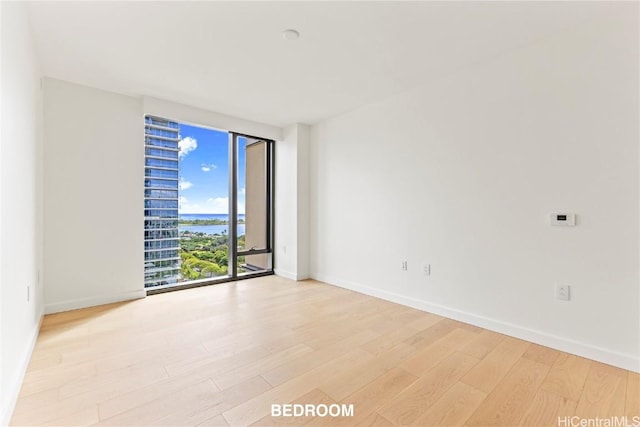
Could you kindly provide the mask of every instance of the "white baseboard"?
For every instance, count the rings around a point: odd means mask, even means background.
[[[9,386],[6,392],[6,406],[1,408],[0,426],[8,426],[11,420],[19,395],[24,378],[32,355],[36,344],[43,318],[43,314],[41,314],[37,326],[31,335],[30,340],[20,366],[18,370],[18,374]]]
[[[146,297],[146,290],[144,289],[113,295],[107,295],[85,298],[62,302],[49,304],[45,304],[45,314],[49,314],[66,311],[84,308],[118,302],[138,299]]]
[[[286,278],[292,280],[297,280],[296,275],[293,273],[285,270],[279,269],[274,269],[274,273],[278,276]]]
[[[314,279],[336,286],[414,308],[473,325],[545,346],[631,371],[640,373],[640,360],[632,355],[620,353],[567,338],[557,336],[511,323],[473,314],[444,306],[386,291],[373,288],[323,275],[316,275]]]
[[[299,281],[308,279],[311,277],[308,275],[301,275],[280,269],[274,269],[274,273],[278,276],[279,276],[290,279],[291,280]]]

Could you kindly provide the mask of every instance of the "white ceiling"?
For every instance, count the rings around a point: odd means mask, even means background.
[[[48,1],[30,3],[29,8],[36,45],[45,75],[122,93],[153,96],[243,118],[280,126],[296,122],[313,123],[421,84],[461,68],[578,24],[619,12],[611,2],[111,2],[68,2]],[[281,32],[288,28],[296,28],[302,34],[298,41],[284,41]]]

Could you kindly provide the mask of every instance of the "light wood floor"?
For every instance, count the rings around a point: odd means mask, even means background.
[[[427,313],[313,281],[298,283],[274,276],[153,296],[141,300],[46,316],[12,419],[12,425],[234,425],[370,425],[473,426],[558,425],[558,416],[605,417],[640,416],[640,375]],[[353,403],[355,418],[270,418],[271,403]]]

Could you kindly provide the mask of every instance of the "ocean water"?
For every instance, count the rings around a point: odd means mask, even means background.
[[[212,235],[219,234],[219,235],[228,234],[229,227],[228,223],[223,225],[179,225],[179,231],[199,232]],[[228,220],[228,214],[180,214],[180,219],[187,220],[199,220],[211,219]],[[237,224],[237,231],[239,236],[245,234],[245,224]],[[238,219],[245,219],[245,214],[238,214]]]
[[[213,219],[228,220],[228,214],[217,214],[197,213],[192,214],[179,214],[180,219],[188,220],[209,219]],[[243,219],[245,218],[245,214],[239,214],[237,218]]]

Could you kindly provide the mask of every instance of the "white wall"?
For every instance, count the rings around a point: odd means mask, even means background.
[[[310,130],[308,125],[302,124],[294,124],[284,128],[282,139],[277,142],[275,149],[275,254],[275,274],[295,280],[303,280],[309,278],[309,156]]]
[[[309,170],[310,158],[310,127],[307,125],[298,125],[297,146],[297,211],[297,248],[298,252],[297,261],[297,279],[301,280],[310,278],[310,193],[310,174]]]
[[[45,145],[44,149],[45,209],[44,273],[47,279],[45,294],[45,311],[49,313],[141,297],[145,296],[143,270],[143,225],[144,133],[143,118],[145,114],[154,114],[180,121],[277,139],[283,136],[280,128],[253,122],[153,98],[127,96],[48,78],[45,82],[44,110]]]
[[[2,2],[0,6],[1,14],[1,74],[0,193],[2,202],[0,209],[0,344],[0,426],[8,424],[36,338],[42,313],[42,283],[38,283],[38,272],[41,264],[42,222],[41,199],[42,190],[41,157],[42,97],[40,87],[40,68],[35,55],[25,5],[17,2]]]
[[[275,261],[274,270],[276,274],[293,280],[297,280],[297,205],[298,201],[297,194],[297,137],[298,129],[296,124],[286,127],[283,131],[283,138],[277,142],[275,149],[275,190],[274,194],[275,204],[275,215],[274,219],[275,237],[274,259]]]
[[[177,103],[171,101],[163,100],[151,97],[144,97],[144,114],[149,114],[195,125],[206,126],[222,130],[243,133],[248,135],[277,140],[282,139],[282,129],[278,127],[230,116]]]
[[[312,126],[311,169],[311,270],[314,278],[442,314],[626,368],[640,371],[639,260],[638,3],[621,4],[619,17],[611,21],[589,23],[468,68],[425,86]],[[549,227],[546,216],[557,211],[576,212],[580,223],[574,228]],[[554,300],[554,285],[571,284],[571,302]],[[422,275],[422,263],[431,263],[432,276]],[[409,271],[399,269],[402,260],[408,260]]]
[[[143,227],[144,131],[141,99],[47,78],[44,93],[44,272],[47,282],[45,289],[45,311],[50,313],[144,296],[143,257]]]

